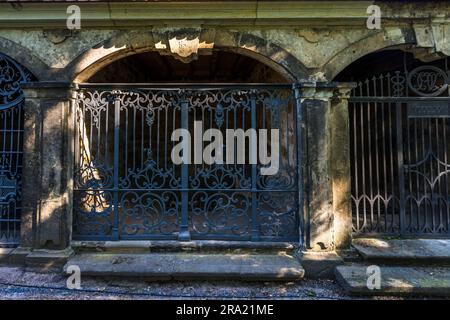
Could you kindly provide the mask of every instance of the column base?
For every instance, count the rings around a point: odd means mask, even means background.
[[[312,279],[334,279],[334,271],[337,266],[344,264],[343,260],[337,253],[333,251],[325,252],[315,252],[308,251],[302,252],[301,261],[302,265],[305,270],[305,277]]]
[[[189,231],[185,230],[187,231],[180,231],[178,235],[178,240],[181,241],[189,241],[191,240],[191,236]]]
[[[2,255],[1,262],[7,265],[13,266],[17,266],[35,269],[40,272],[59,271],[74,253],[71,247],[61,250],[35,249],[24,247],[19,247],[14,249],[8,250],[8,252]]]

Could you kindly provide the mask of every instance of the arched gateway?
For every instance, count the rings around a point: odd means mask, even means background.
[[[21,187],[22,183],[23,125],[23,105],[24,97],[20,85],[25,82],[33,80],[33,76],[21,65],[9,57],[0,53],[0,247],[7,247],[19,245],[20,239],[20,230],[22,203],[22,192]]]
[[[352,189],[353,230],[356,235],[389,235],[415,237],[450,237],[450,100],[449,79],[450,71],[448,58],[440,59],[425,63],[414,58],[412,54],[397,50],[391,50],[371,54],[353,63],[339,75],[338,80],[355,81],[359,84],[353,91],[349,100]]]
[[[198,60],[187,63],[175,60],[172,56],[151,52],[137,54],[120,59],[108,65],[96,73],[85,84],[79,84],[76,107],[73,240],[176,239],[180,240],[199,239],[258,241],[299,241],[300,219],[300,159],[298,149],[299,140],[296,120],[300,105],[296,100],[296,89],[272,69],[253,59],[232,52],[214,51],[209,55],[199,56]],[[178,164],[171,156],[179,142],[171,137],[176,129],[185,129],[190,135],[190,148],[181,152],[181,156],[189,155],[189,163]],[[211,142],[224,143],[224,147],[216,149],[209,154],[224,161],[208,162],[205,158]],[[252,155],[264,152],[270,157],[272,163],[251,162]],[[263,175],[262,169],[271,165],[277,166],[273,175]],[[217,136],[207,136],[214,128]],[[234,130],[234,136],[229,136],[230,130]],[[244,144],[239,146],[239,137]]]

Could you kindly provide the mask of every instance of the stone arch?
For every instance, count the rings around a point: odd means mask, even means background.
[[[353,62],[364,56],[374,52],[392,47],[404,48],[408,45],[415,45],[416,43],[413,36],[410,40],[406,38],[399,29],[399,32],[394,34],[389,34],[389,32],[379,32],[359,40],[346,47],[330,59],[321,69],[326,78],[331,81],[333,79],[343,70]]]
[[[52,79],[52,74],[50,71],[48,66],[38,58],[28,49],[12,41],[2,37],[0,37],[0,52],[4,54],[13,59],[21,65],[27,70],[36,78],[41,81],[50,80]]]
[[[123,33],[110,39],[106,40],[87,50],[79,56],[66,68],[60,71],[65,73],[59,77],[77,83],[85,81],[100,69],[112,62],[130,55],[150,51],[158,51],[155,46],[158,42],[155,36],[155,31],[147,32],[133,32]],[[290,81],[299,81],[307,79],[309,71],[299,60],[287,51],[277,45],[257,36],[248,33],[217,30],[212,38],[214,45],[214,49],[229,51],[248,56],[270,67],[281,74]]]

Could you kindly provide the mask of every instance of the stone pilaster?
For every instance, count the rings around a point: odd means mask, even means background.
[[[329,124],[330,116],[330,100],[333,94],[333,88],[326,86],[319,87],[316,83],[310,86],[304,85],[302,91],[302,108],[304,116],[305,129],[304,134],[304,150],[302,150],[303,155],[306,155],[306,166],[304,171],[305,187],[305,207],[306,215],[305,219],[306,243],[307,249],[316,251],[331,250],[333,246],[333,239],[332,234],[333,224],[332,201],[332,191],[330,177],[330,162],[329,164],[330,152],[329,144],[330,136]]]
[[[348,99],[351,89],[355,86],[348,84],[340,84],[336,89],[331,103],[330,126],[331,135],[330,136],[331,159],[330,163],[331,169],[334,222],[334,244],[336,249],[347,249],[351,246],[352,226],[351,198],[350,144],[349,127]]]
[[[48,82],[42,83],[28,83],[22,87],[25,95],[24,118],[24,133],[23,202],[21,236],[21,246],[36,249],[63,249],[69,246],[71,235],[72,199],[73,137],[73,88],[69,83]]]
[[[302,92],[302,101],[305,124],[304,149],[303,153],[306,157],[306,165],[304,177],[305,181],[305,209],[306,245],[309,250],[316,251],[330,251],[348,244],[351,234],[350,188],[349,151],[347,101],[342,94],[350,86],[331,83],[325,84],[317,83],[312,85],[304,85]]]

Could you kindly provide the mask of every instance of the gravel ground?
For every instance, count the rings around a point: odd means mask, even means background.
[[[332,300],[349,298],[333,280],[304,280],[294,283],[256,282],[252,283],[232,282],[201,282],[197,281],[147,282],[143,280],[104,279],[82,278],[81,283],[82,290],[70,290],[66,288],[66,277],[59,273],[38,273],[24,270],[20,268],[0,267],[0,299],[27,299],[91,300],[104,299],[110,300],[125,299],[252,299],[294,299],[315,300],[319,299]]]

